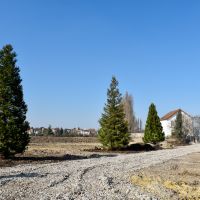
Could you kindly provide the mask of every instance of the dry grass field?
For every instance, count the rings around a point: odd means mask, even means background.
[[[21,164],[37,163],[41,163],[58,162],[67,160],[86,159],[91,157],[100,156],[107,153],[111,154],[124,153],[134,153],[134,150],[130,150],[121,152],[110,152],[102,151],[102,146],[99,142],[97,137],[55,137],[37,136],[33,136],[30,141],[29,145],[23,155],[16,155],[15,159],[5,160],[0,158],[0,167],[4,167],[16,165]],[[138,143],[142,142],[141,138],[132,139],[131,144]],[[139,151],[143,151],[141,148]]]
[[[94,149],[95,147],[99,147],[102,145],[98,142],[98,138],[94,137],[32,137],[31,141],[27,150],[24,155],[41,156],[48,156],[63,155],[67,154],[78,155],[86,154],[87,153],[83,150],[90,149]]]
[[[96,137],[48,137],[39,136],[35,137],[32,137],[28,147],[27,148],[23,155],[18,155],[13,159],[5,160],[0,158],[0,167],[7,167],[20,164],[39,163],[61,162],[62,161],[69,160],[86,159],[90,157],[94,153],[85,151],[87,149],[94,149],[101,146],[101,145]]]
[[[80,159],[86,159],[91,157],[100,156],[107,153],[115,155],[119,153],[133,153],[153,150],[148,146],[146,147],[142,145],[142,138],[140,137],[132,138],[129,149],[122,151],[115,152],[107,151],[102,150],[102,146],[97,137],[62,137],[32,136],[29,145],[23,155],[19,154],[13,159],[5,160],[0,158],[0,167],[4,167],[16,165],[20,164],[39,163],[60,162],[60,161]],[[136,144],[135,146],[132,144]]]

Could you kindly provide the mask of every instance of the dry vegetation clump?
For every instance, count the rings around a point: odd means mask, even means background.
[[[188,200],[192,199],[195,200],[200,199],[200,184],[198,181],[194,181],[193,184],[177,181],[178,182],[168,180],[164,180],[159,177],[148,177],[140,175],[141,176],[133,176],[131,179],[132,183],[143,188],[149,192],[150,192],[166,199],[177,199],[175,198]],[[162,192],[164,189],[168,194],[168,198],[166,194],[161,194],[161,190]]]
[[[194,184],[190,184],[183,182],[179,182],[165,181],[163,184],[166,188],[171,190],[178,194],[180,199],[190,200],[190,199],[192,200],[197,199],[195,200],[200,199],[200,183],[195,181]]]
[[[183,158],[176,159],[168,162],[140,170],[134,174],[131,178],[131,182],[135,185],[140,187],[144,190],[156,195],[158,198],[168,200],[182,199],[183,200],[200,200],[200,164],[199,160],[200,156],[200,153],[197,153],[186,156]]]

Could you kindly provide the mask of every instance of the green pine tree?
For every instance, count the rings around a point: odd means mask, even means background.
[[[179,110],[176,117],[175,126],[173,131],[172,134],[173,137],[180,141],[183,141],[184,140],[183,125],[182,113],[181,110]]]
[[[155,144],[157,143],[165,140],[165,136],[163,130],[160,120],[159,116],[158,115],[156,110],[156,106],[152,103],[149,108],[148,118],[147,119],[145,129],[143,141],[146,143],[151,143]]]
[[[8,157],[17,153],[23,153],[25,150],[29,142],[29,136],[27,132],[29,125],[27,121],[26,122],[26,117],[27,107],[23,99],[23,91],[21,83],[22,81],[20,77],[20,70],[18,66],[16,66],[16,54],[13,50],[12,45],[5,45],[0,52],[0,153],[7,157]]]
[[[103,113],[101,118],[99,121],[100,124],[99,137],[100,140],[103,145],[104,146],[111,150],[119,149],[123,147],[127,146],[130,140],[130,135],[128,132],[128,124],[125,120],[125,116],[124,109],[122,102],[122,98],[118,88],[118,82],[115,77],[112,77],[112,81],[110,85],[110,87],[107,92],[107,102],[104,108],[104,113]]]

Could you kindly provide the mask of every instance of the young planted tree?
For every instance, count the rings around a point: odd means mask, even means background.
[[[47,135],[50,136],[54,135],[54,133],[53,133],[51,125],[50,124],[47,130]]]
[[[155,144],[157,143],[165,140],[165,136],[163,130],[160,120],[159,116],[158,115],[156,110],[156,106],[152,103],[149,108],[148,118],[147,119],[145,129],[143,141],[146,143],[151,143]]]
[[[107,102],[104,108],[104,112],[102,115],[101,119],[99,120],[100,126],[99,134],[99,138],[102,144],[106,147],[111,150],[119,149],[125,146],[127,146],[130,140],[130,135],[128,132],[128,125],[125,119],[124,107],[123,106],[122,102],[122,98],[118,88],[118,82],[115,77],[112,77],[112,81],[111,82],[110,87],[107,92]]]
[[[29,127],[29,123],[26,121],[26,117],[27,107],[23,99],[23,91],[21,83],[22,81],[20,77],[20,70],[18,66],[16,66],[16,54],[13,50],[12,45],[5,45],[0,52],[0,153],[6,157],[8,157],[17,153],[23,153],[25,150],[29,142],[29,135],[27,131]]]
[[[135,116],[133,106],[133,97],[126,92],[126,93],[123,99],[123,102],[125,114],[125,118],[128,123],[128,131],[129,133],[133,133],[134,132],[136,128],[135,123]]]
[[[172,136],[181,142],[184,142],[182,141],[186,138],[184,138],[183,127],[183,121],[182,114],[181,110],[179,110],[176,117],[175,126],[173,131]]]

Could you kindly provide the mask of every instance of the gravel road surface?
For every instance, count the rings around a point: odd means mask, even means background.
[[[129,199],[155,199],[157,198],[148,193],[144,194],[139,188],[131,184],[130,178],[134,173],[134,171],[143,168],[185,155],[195,152],[200,152],[200,144],[196,144],[190,146],[180,147],[176,149],[155,151],[135,154],[118,155],[114,156],[112,155],[98,158],[94,158],[85,160],[67,161],[56,163],[28,165],[19,165],[14,167],[0,168],[0,199],[5,200],[19,200],[23,199],[32,200],[67,199],[71,200],[76,199],[88,200],[103,199],[113,200],[122,199],[124,200]]]

